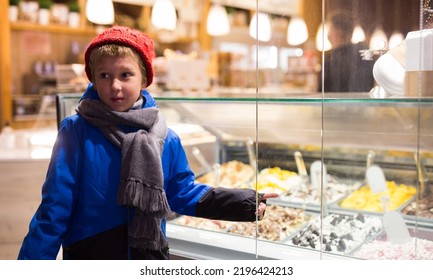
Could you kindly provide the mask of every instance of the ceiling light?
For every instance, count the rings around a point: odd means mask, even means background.
[[[385,33],[382,28],[376,28],[371,37],[369,47],[372,50],[382,50],[386,49],[388,42],[387,37]]]
[[[356,25],[354,29],[353,34],[351,40],[352,43],[357,44],[357,43],[365,41],[365,33],[363,29],[360,25]]]
[[[308,35],[309,37],[307,26],[303,18],[299,17],[295,17],[290,20],[287,31],[287,41],[289,45],[294,45],[294,46],[302,44],[308,40]]]
[[[109,25],[114,23],[114,8],[112,0],[88,0],[86,4],[86,16],[89,21],[96,24],[103,25]]]
[[[394,32],[391,36],[389,42],[389,49],[391,49],[399,45],[404,39],[404,37],[402,33],[398,32]]]
[[[172,31],[176,29],[177,18],[175,6],[171,0],[156,0],[152,8],[151,18],[151,22],[154,27],[158,29],[166,29]]]
[[[214,36],[219,36],[226,35],[230,32],[230,28],[229,19],[225,8],[218,4],[213,4],[210,9],[208,14],[207,23],[207,31],[209,35]]]
[[[333,47],[332,46],[328,38],[328,31],[329,29],[328,24],[322,25],[324,24],[320,24],[317,31],[316,40],[316,46],[317,50],[322,51],[327,51],[331,49]]]
[[[257,12],[259,13],[255,13],[250,23],[249,28],[249,33],[251,37],[260,41],[269,41],[271,38],[271,25],[269,15],[265,13]]]

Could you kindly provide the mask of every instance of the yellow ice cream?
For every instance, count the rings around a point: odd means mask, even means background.
[[[390,198],[387,205],[388,211],[395,210],[406,202],[413,197],[416,192],[416,188],[414,187],[403,184],[398,185],[392,181],[387,181],[387,191],[379,193],[372,193],[369,185],[365,185],[360,188],[352,193],[342,201],[339,205],[344,208],[374,212],[383,212],[384,210],[382,204],[382,196],[386,195]]]
[[[299,180],[295,179],[298,174],[294,172],[287,170],[282,169],[278,167],[274,167],[272,168],[266,168],[260,171],[257,182],[253,184],[253,188],[257,188],[258,191],[267,192],[271,192],[282,193],[288,190],[295,184],[299,184]]]

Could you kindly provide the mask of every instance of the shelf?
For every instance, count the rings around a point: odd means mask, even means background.
[[[430,106],[433,104],[433,97],[404,97],[376,98],[370,97],[368,93],[348,93],[344,94],[330,93],[323,96],[319,93],[268,93],[264,92],[259,89],[259,94],[255,95],[248,89],[243,89],[245,93],[225,93],[203,92],[186,92],[168,91],[158,94],[154,93],[152,94],[157,101],[165,101],[194,102],[198,101],[207,102],[234,102],[249,103],[253,102],[266,103],[289,103],[292,105],[301,104],[315,104],[319,105],[324,104],[343,104],[347,105],[352,103],[359,104],[367,104],[370,106],[376,105],[385,106],[392,106],[396,105],[405,107]],[[79,99],[82,93],[75,93],[71,94],[62,94],[62,98],[69,99]]]
[[[433,105],[433,97],[422,97],[394,96],[386,98],[373,98],[367,93],[326,93],[323,95],[319,93],[305,93],[297,92],[289,93],[268,91],[265,89],[259,89],[257,94],[254,94],[255,89],[243,89],[243,93],[206,93],[206,94],[194,92],[188,93],[171,91],[158,95],[154,94],[155,99],[163,101],[197,101],[244,102],[249,103],[253,102],[266,103],[290,103],[294,105],[299,104],[315,104],[319,105],[324,104],[343,104],[347,105],[352,103],[359,104],[367,104],[370,106],[376,105],[383,106],[394,106],[394,105],[411,107]]]
[[[44,120],[48,120],[53,121],[51,120],[56,120],[56,116],[54,115],[48,115],[36,114],[32,114],[30,115],[15,115],[14,117],[14,121],[19,122],[33,121]]]
[[[94,28],[90,27],[71,28],[67,26],[57,25],[41,25],[33,23],[20,21],[19,22],[15,22],[11,23],[11,29],[13,30],[26,31],[38,31],[54,33],[70,34],[79,35],[94,35],[96,34],[96,30]]]

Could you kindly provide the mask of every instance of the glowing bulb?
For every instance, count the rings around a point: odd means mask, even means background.
[[[176,29],[177,18],[175,6],[171,0],[156,0],[152,8],[151,21],[152,25],[158,29],[166,29],[172,31]]]
[[[360,25],[356,25],[354,29],[353,34],[351,39],[352,43],[357,44],[355,43],[363,42],[365,39],[365,33],[363,29]]]
[[[249,28],[249,33],[251,37],[260,41],[269,41],[271,37],[271,26],[270,19],[268,15],[269,14],[258,12],[260,13],[255,13],[250,23]]]
[[[389,42],[389,49],[391,49],[395,47],[401,43],[404,39],[404,35],[398,32],[394,32],[391,36]]]
[[[114,22],[114,8],[112,0],[88,0],[86,4],[86,16],[89,21],[96,24],[102,25],[106,25],[113,24]]]
[[[328,33],[329,28],[328,24],[325,24],[324,27],[321,23],[316,34],[316,46],[317,50],[322,51],[327,51],[331,49],[333,47],[328,39]]]
[[[381,28],[377,28],[373,33],[373,34],[370,41],[369,47],[373,50],[382,50],[386,49],[388,42],[387,37],[383,30]]]
[[[207,20],[207,31],[209,35],[214,36],[220,36],[228,34],[230,31],[230,26],[228,16],[226,11],[225,8],[218,4],[213,4],[210,9]]]
[[[308,40],[308,30],[305,22],[302,18],[298,17],[295,17],[290,20],[287,31],[287,41],[289,45],[298,45],[302,44]]]

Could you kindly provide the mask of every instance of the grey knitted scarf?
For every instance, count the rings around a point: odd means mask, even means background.
[[[167,216],[170,211],[164,189],[163,175],[161,157],[167,131],[167,127],[157,108],[147,108],[122,112],[113,111],[99,100],[83,99],[79,104],[77,112],[93,125],[99,128],[109,141],[120,148],[122,152],[121,177],[117,200],[119,204],[135,208],[134,216],[128,230],[130,246],[137,248],[155,250],[169,246],[161,230],[161,220]],[[126,126],[139,128],[137,132],[125,133],[118,126]]]

